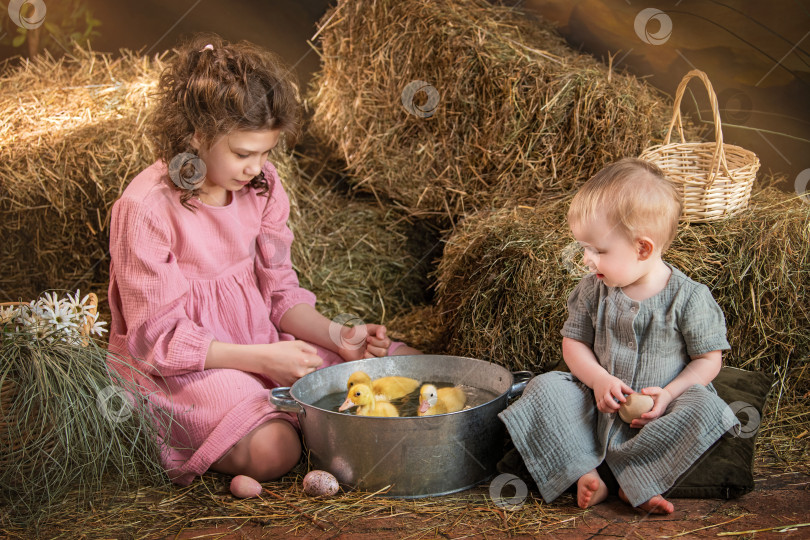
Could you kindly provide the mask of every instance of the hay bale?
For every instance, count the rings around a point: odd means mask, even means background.
[[[7,66],[0,82],[0,112],[7,120],[0,130],[0,233],[3,239],[0,263],[0,300],[30,300],[46,289],[96,290],[105,301],[109,267],[109,211],[130,180],[155,160],[145,133],[145,124],[166,54],[151,59],[123,50],[119,59],[76,47],[71,56],[56,60],[46,55],[14,69]],[[398,214],[380,209],[376,201],[353,200],[332,191],[331,185],[301,171],[293,157],[279,153],[273,157],[292,202],[291,227],[297,235],[293,256],[303,284],[313,289],[328,314],[351,313],[369,321],[384,319],[426,298],[428,262],[424,235],[412,234],[409,224]]]
[[[574,52],[549,26],[512,9],[492,5],[483,0],[342,0],[324,16],[320,32],[322,69],[313,80],[308,101],[313,109],[312,132],[345,159],[358,188],[394,199],[416,215],[443,214],[452,218],[477,209],[496,208],[508,201],[526,200],[533,204],[548,190],[568,190],[620,156],[636,155],[653,140],[662,136],[671,112],[651,87],[632,76],[615,73],[591,57]],[[438,103],[430,119],[408,113],[402,103],[403,90],[413,81],[426,81],[438,91]],[[431,107],[430,96],[421,91],[414,96],[416,106]]]
[[[342,193],[335,183],[341,180],[319,175],[311,178],[292,155],[279,152],[271,158],[277,169],[290,199],[291,211],[289,225],[295,236],[291,256],[302,286],[314,292],[318,298],[318,309],[330,319],[346,312],[367,322],[382,322],[430,299],[428,274],[434,253],[439,247],[430,231],[415,226],[394,209],[384,209],[374,201],[355,199]],[[309,159],[299,155],[301,161]]]
[[[392,339],[402,341],[415,348],[427,354],[449,354],[441,315],[437,307],[431,304],[415,305],[412,309],[403,312],[392,319],[389,324],[390,329],[389,334]]]
[[[546,371],[561,359],[559,331],[566,317],[566,298],[577,281],[565,269],[560,254],[572,240],[568,232],[565,217],[571,196],[549,201],[537,208],[521,206],[468,216],[448,240],[437,270],[436,303],[446,328],[448,348],[453,354],[494,361],[512,370]]]
[[[0,263],[0,296],[10,300],[35,298],[43,290],[52,288],[106,291],[109,211],[128,180],[154,160],[146,140],[144,122],[149,104],[149,93],[154,89],[163,61],[159,56],[151,59],[123,51],[119,59],[75,46],[71,54],[55,60],[48,53],[14,68],[5,63],[0,80],[0,115],[5,119],[0,132],[0,234],[4,240]]]
[[[452,353],[488,359],[514,369],[546,370],[561,360],[560,331],[567,316],[566,301],[577,280],[578,273],[570,271],[572,262],[562,255],[572,239],[565,218],[571,196],[533,208],[521,207],[470,216],[449,240],[439,266],[436,302],[447,326]],[[737,216],[713,223],[682,227],[664,258],[697,281],[706,284],[725,313],[731,350],[725,357],[726,364],[776,374],[784,388],[800,395],[810,390],[810,378],[805,368],[810,358],[810,206],[769,186],[754,193],[749,209]]]

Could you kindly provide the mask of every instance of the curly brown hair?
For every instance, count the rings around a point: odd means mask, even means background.
[[[278,56],[247,41],[229,43],[214,33],[195,34],[177,48],[173,60],[160,75],[157,92],[158,102],[149,120],[148,133],[158,158],[169,164],[174,156],[187,152],[194,152],[190,142],[195,133],[203,146],[210,147],[218,136],[237,131],[280,129],[286,146],[294,145],[300,133],[300,106],[295,77]],[[262,194],[268,193],[269,185],[261,173],[248,184]],[[166,178],[174,188],[184,192],[181,196],[181,203],[191,210],[188,200],[197,195],[198,189],[182,189]]]

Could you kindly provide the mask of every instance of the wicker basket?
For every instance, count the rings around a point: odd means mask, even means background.
[[[708,222],[722,219],[738,212],[747,207],[760,162],[756,154],[740,147],[723,143],[722,127],[717,97],[706,74],[699,70],[691,70],[682,80],[676,91],[673,116],[664,143],[648,148],[639,157],[654,163],[660,167],[669,179],[680,188],[684,204],[682,220],[689,222]],[[680,106],[687,84],[693,77],[697,77],[705,84],[711,103],[715,132],[715,143],[690,143],[685,141]],[[672,132],[676,125],[682,142],[670,143]]]

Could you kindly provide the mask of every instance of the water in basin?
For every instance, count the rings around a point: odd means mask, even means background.
[[[418,416],[417,411],[419,404],[419,387],[416,390],[405,396],[399,399],[391,400],[391,403],[398,409],[400,417],[407,417]],[[465,393],[467,397],[467,401],[464,410],[486,403],[498,397],[495,393],[482,389],[470,386],[462,385],[458,385]],[[345,400],[347,395],[347,391],[343,391],[326,395],[312,404],[315,407],[331,411],[338,412],[338,408]],[[454,385],[447,383],[432,383],[426,382],[422,384],[432,384],[438,388],[448,387]],[[342,412],[348,414],[355,414],[356,408],[352,408]]]

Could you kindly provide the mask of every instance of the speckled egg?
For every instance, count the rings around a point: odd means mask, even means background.
[[[336,477],[326,471],[318,470],[313,470],[306,474],[303,480],[303,490],[307,495],[314,496],[331,496],[336,494],[340,488]]]
[[[238,475],[233,478],[230,485],[230,491],[235,497],[242,498],[249,498],[256,497],[262,492],[262,487],[260,483],[251,477],[244,475]]]
[[[634,393],[626,396],[626,402],[620,405],[619,415],[622,420],[627,423],[631,423],[635,419],[640,418],[642,414],[650,411],[654,405],[654,401],[652,397],[638,393]]]

